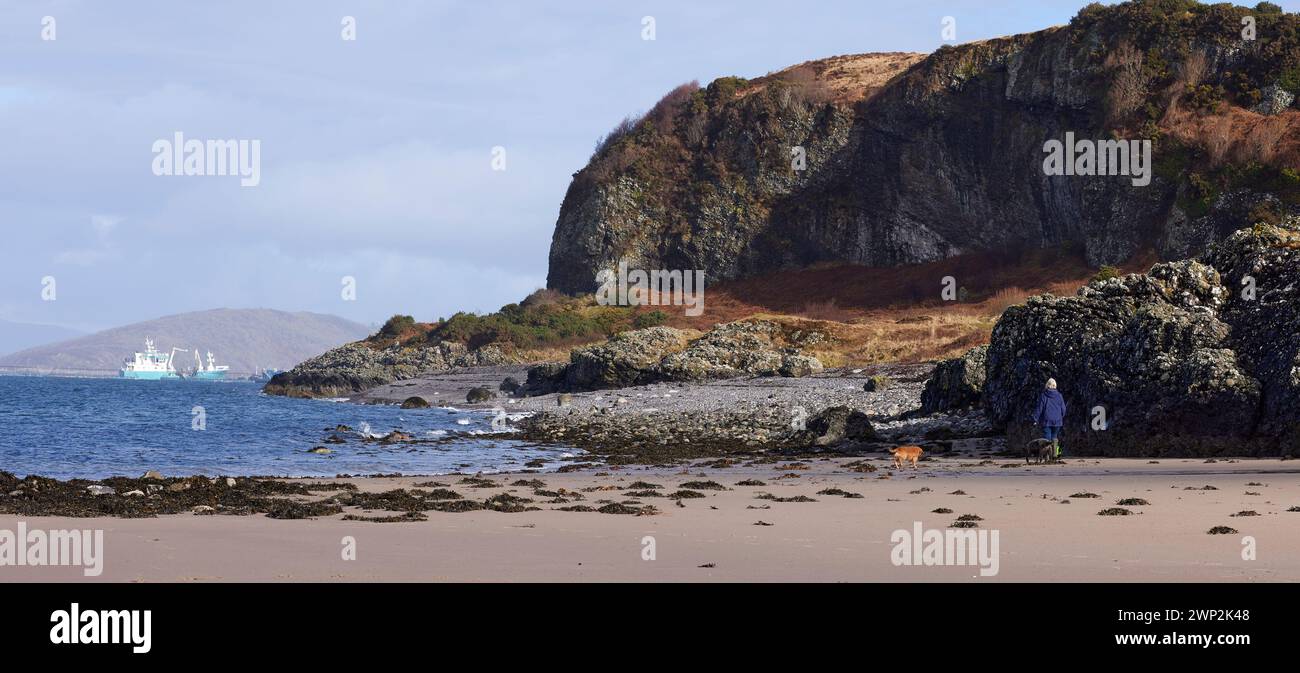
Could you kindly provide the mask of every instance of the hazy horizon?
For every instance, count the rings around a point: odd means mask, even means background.
[[[155,1],[114,6],[68,0],[10,4],[0,10],[0,51],[11,66],[0,75],[0,123],[15,132],[0,177],[0,215],[8,240],[0,259],[0,319],[92,332],[163,316],[222,307],[251,307],[330,314],[372,326],[399,312],[426,322],[462,310],[490,312],[544,285],[552,230],[570,177],[585,164],[596,141],[627,115],[638,114],[679,83],[731,75],[755,77],[807,60],[848,53],[933,50],[942,45],[942,18],[955,17],[958,43],[1063,25],[1086,1],[919,1],[883,8],[852,2],[830,2],[792,12],[790,3],[579,2],[557,7],[533,3],[285,2],[179,6]],[[191,140],[246,139],[260,142],[259,184],[244,188],[237,176],[155,176],[153,143],[179,132]],[[356,278],[356,301],[342,299],[343,277]],[[341,39],[343,18],[355,17],[355,41]],[[655,17],[655,40],[641,39],[645,15]],[[491,168],[496,146],[506,150],[506,171]],[[41,297],[46,276],[57,282],[54,302]],[[55,40],[42,39],[46,15],[55,19]],[[1279,3],[1294,12],[1300,0]]]

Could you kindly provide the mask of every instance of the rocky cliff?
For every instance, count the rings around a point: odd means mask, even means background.
[[[942,49],[930,55],[873,54],[806,63],[753,81],[730,77],[673,91],[641,120],[616,129],[575,177],[564,198],[552,242],[548,287],[570,293],[591,292],[597,272],[625,259],[633,269],[703,269],[710,280],[731,279],[830,261],[887,266],[935,260],[968,252],[1071,244],[1082,245],[1091,264],[1113,264],[1153,248],[1164,259],[1186,259],[1252,221],[1251,212],[1219,197],[1225,192],[1269,193],[1292,205],[1300,199],[1300,117],[1291,94],[1300,89],[1300,18],[1263,5],[1254,10],[1180,0],[1145,0],[1112,7],[1089,5],[1067,26]],[[1044,170],[1044,143],[1070,132],[1080,139],[1152,140],[1155,155],[1150,185],[1136,187],[1128,176],[1048,176]],[[1243,40],[1240,19],[1249,14],[1257,20],[1257,39]]]

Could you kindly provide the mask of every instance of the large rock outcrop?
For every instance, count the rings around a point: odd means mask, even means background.
[[[272,378],[264,389],[267,394],[294,397],[344,397],[378,386],[430,373],[442,372],[461,367],[504,364],[511,361],[497,346],[491,345],[472,350],[459,343],[445,341],[433,344],[379,346],[365,341],[349,344],[326,352]]]
[[[1069,452],[1088,455],[1291,455],[1300,453],[1300,218],[1292,217],[1281,227],[1264,224],[1237,232],[1198,260],[1156,264],[1149,272],[1090,283],[1074,297],[1038,296],[1007,310],[994,329],[987,356],[986,410],[994,426],[1005,428],[1013,447],[1035,434],[1029,419],[1046,378],[1054,377],[1069,404],[1063,442]]]
[[[747,320],[718,325],[703,334],[666,327],[655,327],[619,333],[603,343],[573,350],[567,367],[549,363],[530,368],[526,392],[537,394],[559,391],[582,391],[633,386],[665,381],[697,381],[745,376],[805,376],[824,369],[819,359],[801,352],[800,347],[819,343],[826,336],[813,330],[788,330],[779,323],[763,320]]]
[[[960,357],[939,362],[931,376],[927,381],[921,395],[921,411],[925,414],[977,406],[981,404],[986,375],[988,346],[980,346],[972,349]]]
[[[1282,194],[1294,203],[1300,178],[1280,171],[1300,157],[1300,111],[1287,107],[1271,117],[1250,112],[1266,91],[1293,86],[1300,67],[1299,17],[1193,2],[1141,0],[1110,7],[1091,5],[1067,26],[940,49],[932,54],[866,54],[806,63],[756,80],[724,77],[699,90],[677,89],[636,125],[614,134],[574,178],[561,207],[550,251],[548,287],[573,294],[593,291],[597,272],[626,261],[632,269],[703,269],[711,282],[830,262],[888,266],[932,261],[973,251],[1003,251],[1057,245],[1079,246],[1093,265],[1115,264],[1154,247],[1166,261],[1194,256],[1249,222],[1238,212],[1221,213],[1220,193],[1235,189]],[[1156,138],[1152,183],[1136,187],[1128,176],[1084,177],[1045,175],[1044,142],[1063,139],[1068,131],[1080,140]],[[1255,15],[1270,40],[1240,41],[1241,16]],[[1273,172],[1229,171],[1255,162],[1268,164]]]

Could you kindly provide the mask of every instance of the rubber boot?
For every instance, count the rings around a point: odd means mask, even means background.
[[[1057,460],[1060,460],[1061,454],[1061,450],[1060,446],[1059,439],[1053,439],[1053,445],[1055,452],[1055,456]]]

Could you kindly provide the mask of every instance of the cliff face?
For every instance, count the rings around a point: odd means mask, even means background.
[[[1300,199],[1300,111],[1257,103],[1300,84],[1300,17],[1281,14],[1260,15],[1257,40],[1241,40],[1240,20],[1249,10],[1174,0],[1151,0],[1107,8],[1089,6],[1068,26],[943,49],[930,55],[888,54],[844,57],[808,63],[753,81],[725,77],[700,90],[676,89],[638,123],[613,134],[573,181],[563,201],[550,252],[549,287],[573,294],[594,290],[596,273],[625,259],[633,269],[703,269],[712,282],[832,261],[881,266],[931,261],[967,252],[1079,244],[1093,265],[1115,264],[1150,248],[1167,260],[1193,256],[1260,215],[1249,208],[1263,191],[1278,196],[1285,207]],[[1048,176],[1043,170],[1044,144],[1069,132],[1079,139],[1152,140],[1155,155],[1150,185],[1134,186],[1129,176]],[[801,148],[807,163],[801,171],[793,160]]]

